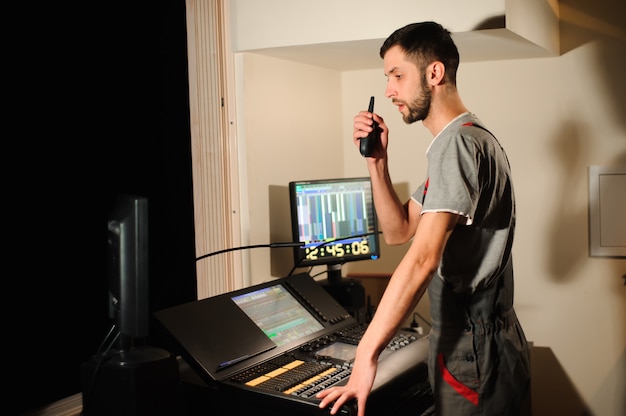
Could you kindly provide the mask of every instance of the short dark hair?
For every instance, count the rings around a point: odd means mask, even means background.
[[[415,63],[420,70],[424,70],[429,64],[435,61],[439,61],[443,63],[446,69],[445,74],[446,80],[456,86],[456,75],[459,63],[459,53],[449,31],[439,24],[431,21],[409,24],[393,32],[384,42],[380,49],[380,57],[383,58],[389,49],[394,46],[400,46],[404,51],[409,59]]]

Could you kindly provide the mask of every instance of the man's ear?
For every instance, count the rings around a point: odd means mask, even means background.
[[[435,61],[428,66],[428,75],[427,79],[430,85],[434,86],[442,84],[445,76],[445,67],[443,63],[439,61]]]

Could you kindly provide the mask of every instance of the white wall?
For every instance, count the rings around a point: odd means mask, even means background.
[[[269,200],[270,191],[275,187],[282,187],[285,191],[289,181],[343,176],[343,149],[336,145],[342,141],[342,120],[339,72],[249,53],[245,53],[240,63],[243,67],[243,80],[242,84],[244,102],[237,105],[245,107],[245,115],[239,118],[238,131],[244,135],[245,139],[247,195],[241,195],[247,202],[249,213],[249,244],[263,244],[280,241],[290,241],[291,237],[288,231],[289,223],[287,194],[278,192],[288,213],[271,220],[270,202],[274,208],[282,202]],[[271,254],[268,249],[250,250],[251,283],[255,284],[272,278],[270,256],[286,256],[285,260],[274,265],[274,277],[287,274],[292,266],[291,249],[275,249]]]
[[[594,3],[594,10],[579,1],[561,2],[561,56],[550,58],[461,63],[458,85],[467,106],[478,115],[499,138],[511,160],[517,198],[518,224],[514,249],[516,284],[516,308],[527,335],[535,347],[534,415],[576,414],[613,415],[626,415],[626,289],[622,277],[626,272],[626,259],[594,258],[588,256],[588,165],[626,165],[626,37],[610,4]],[[351,142],[352,115],[366,106],[370,95],[376,95],[376,109],[390,125],[392,141],[390,151],[392,178],[405,198],[422,181],[425,169],[425,151],[432,138],[420,124],[405,126],[394,108],[383,98],[385,82],[382,69],[340,72],[244,52],[240,72],[244,74],[245,120],[240,119],[238,129],[245,138],[250,244],[270,243],[273,229],[284,227],[289,218],[270,218],[270,187],[285,187],[290,180],[367,174],[363,161]],[[258,283],[280,275],[271,274],[277,257],[284,257],[283,271],[291,265],[290,251],[273,255],[262,249],[250,253],[251,282]],[[403,249],[383,247],[383,257],[370,265],[350,265],[359,269],[391,272]]]

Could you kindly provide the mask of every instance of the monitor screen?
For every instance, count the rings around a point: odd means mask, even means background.
[[[279,347],[293,341],[299,341],[308,335],[323,329],[323,325],[306,309],[280,284],[232,297],[232,299],[271,340]]]
[[[295,181],[289,183],[292,233],[292,240],[303,242],[303,246],[294,248],[294,267],[306,267],[316,265],[334,265],[354,261],[379,258],[380,254],[377,222],[373,200],[371,181],[369,177]]]

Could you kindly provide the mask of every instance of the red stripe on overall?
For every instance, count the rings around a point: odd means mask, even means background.
[[[448,370],[445,366],[443,354],[439,352],[438,357],[438,364],[444,381],[448,384],[457,392],[468,400],[477,407],[478,404],[478,393],[463,384],[456,379]]]

